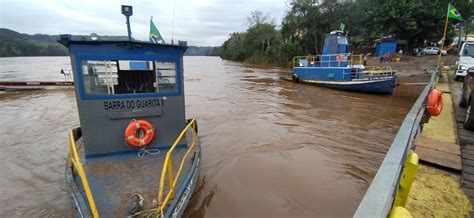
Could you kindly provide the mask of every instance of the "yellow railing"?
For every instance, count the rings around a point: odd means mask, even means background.
[[[164,214],[164,210],[167,205],[169,200],[174,198],[174,189],[179,178],[187,157],[191,151],[193,151],[196,145],[197,138],[197,134],[196,129],[197,124],[195,119],[192,119],[179,135],[170,149],[167,153],[165,159],[161,175],[159,190],[158,205],[157,210],[160,214]],[[173,177],[173,171],[172,156],[173,152],[186,133],[192,127],[192,145],[188,149],[186,153],[182,159],[181,163],[175,177]],[[165,179],[168,174],[168,180],[169,190],[164,199],[163,199],[165,184]]]
[[[355,64],[362,65],[363,59],[362,54],[356,55],[355,55],[351,53],[342,53],[340,54],[320,55],[298,56],[294,57],[292,62],[292,66],[295,67],[305,67],[300,65],[302,64],[301,60],[306,60],[307,65],[308,64],[315,65],[319,64],[320,67],[322,63],[328,63],[330,67],[332,62],[333,63],[338,63],[338,68],[342,62],[347,62],[347,66],[351,67]],[[336,57],[336,60],[332,60],[331,57]],[[329,57],[328,59],[323,61],[323,58],[326,58]],[[341,58],[338,60],[339,56]]]
[[[94,218],[98,218],[99,216],[91,190],[84,170],[79,157],[75,143],[74,135],[72,130],[70,130],[69,135],[70,160],[74,167],[77,171],[81,180],[89,205],[92,215]]]
[[[391,67],[387,65],[385,66],[365,66],[364,69],[363,73],[370,76],[392,76],[394,73]]]

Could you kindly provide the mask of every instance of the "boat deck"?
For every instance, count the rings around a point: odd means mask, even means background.
[[[160,179],[165,157],[167,151],[165,150],[158,154],[147,154],[142,157],[138,157],[136,153],[87,159],[87,163],[84,165],[85,169],[99,214],[106,217],[123,217],[129,215],[129,212],[132,207],[132,194],[137,193],[144,197],[143,210],[151,209],[157,207]],[[172,156],[173,170],[174,177],[186,151],[187,150],[183,148],[177,148]],[[180,177],[176,184],[179,186],[192,165],[192,155],[188,155]],[[169,189],[167,179],[165,185],[164,198]]]

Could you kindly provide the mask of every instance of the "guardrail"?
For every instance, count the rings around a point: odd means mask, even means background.
[[[412,142],[419,131],[422,120],[425,113],[426,102],[430,91],[435,85],[435,81],[438,76],[437,72],[434,72],[431,77],[430,83],[426,86],[405,118],[377,173],[367,191],[353,217],[361,218],[372,217],[387,217],[393,205],[396,193],[399,186],[402,172],[408,153],[412,147]]]
[[[329,65],[327,67],[331,66],[331,63],[337,63],[338,67],[340,67],[341,62],[347,62],[347,67],[351,67],[355,64],[362,65],[362,61],[363,59],[362,54],[358,55],[354,55],[351,53],[341,53],[339,54],[320,55],[298,56],[294,57],[292,62],[292,66],[295,67],[303,67],[305,66],[301,66],[301,60],[305,60],[308,64],[312,65],[316,65],[319,64],[319,67],[322,67],[321,64],[326,63]],[[335,58],[330,57],[336,57],[336,60],[331,60]],[[323,59],[327,59],[328,60],[323,60]]]
[[[364,72],[371,73],[384,72],[382,73],[389,72],[391,73],[393,71],[392,68],[388,65],[384,66],[364,66]]]
[[[73,131],[74,130],[70,130],[69,135],[69,150],[70,148],[69,157],[71,162],[73,166],[77,171],[83,186],[89,205],[89,207],[94,218],[98,218],[99,216],[95,203],[87,178],[78,154],[74,136]]]
[[[390,66],[386,65],[388,66],[365,66],[363,71],[358,73],[366,77],[378,77],[389,76],[393,76],[395,73]]]
[[[159,190],[159,194],[157,211],[162,215],[164,214],[164,210],[168,203],[168,201],[174,197],[174,190],[177,182],[179,178],[187,157],[191,151],[193,151],[196,145],[197,137],[197,132],[196,130],[197,124],[195,119],[192,119],[179,135],[167,153],[165,159],[161,175]],[[175,177],[173,177],[173,173],[172,154],[179,143],[182,139],[185,134],[191,127],[192,131],[192,143],[189,147],[181,162],[178,170]],[[165,184],[165,179],[168,174],[168,183],[169,189],[164,199],[163,199]]]

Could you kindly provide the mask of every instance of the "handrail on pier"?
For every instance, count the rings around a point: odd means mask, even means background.
[[[387,217],[387,216],[392,208],[397,190],[399,186],[403,168],[409,152],[412,148],[412,143],[415,137],[419,132],[422,119],[425,113],[426,103],[429,93],[435,87],[435,80],[438,75],[435,71],[431,77],[430,83],[425,88],[405,118],[377,173],[367,191],[353,217],[361,218],[372,217]]]
[[[376,76],[374,77],[383,76],[391,76],[395,74],[395,73],[389,65],[385,65],[387,66],[365,66],[363,71],[362,74],[369,76]]]

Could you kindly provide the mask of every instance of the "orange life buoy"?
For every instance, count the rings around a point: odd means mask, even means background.
[[[427,109],[428,113],[432,116],[438,116],[441,112],[443,108],[443,102],[442,95],[442,91],[441,91],[437,89],[433,89],[430,93],[428,99],[427,105]]]
[[[154,126],[150,123],[148,121],[142,120],[132,120],[125,130],[125,139],[128,144],[134,147],[140,148],[150,143],[152,140],[154,136],[155,131],[154,130]]]
[[[341,54],[340,53],[337,57],[337,62],[342,62],[344,60],[344,56]]]

